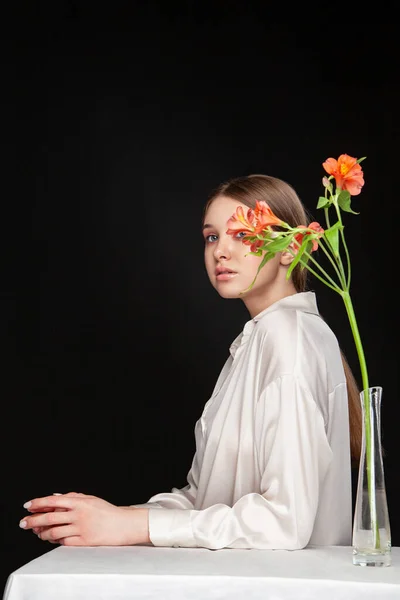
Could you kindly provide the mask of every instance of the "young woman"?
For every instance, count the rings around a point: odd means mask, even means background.
[[[306,272],[297,265],[287,280],[287,271],[294,257],[290,251],[280,252],[262,267],[253,286],[248,290],[256,275],[261,258],[250,254],[240,235],[227,234],[227,223],[239,206],[254,208],[257,200],[264,200],[279,218],[293,226],[309,223],[305,209],[292,187],[282,180],[264,175],[252,175],[225,182],[212,193],[205,208],[203,226],[206,270],[211,283],[222,298],[242,298],[251,318],[231,345],[229,355],[195,429],[196,449],[185,487],[153,496],[146,504],[120,508],[96,497],[73,493],[34,499],[24,505],[31,513],[20,522],[20,526],[35,531],[42,539],[66,545],[126,545],[150,543],[156,546],[223,548],[300,549],[308,545],[350,545],[352,522],[351,461],[359,458],[361,435],[359,391],[334,334],[319,313],[314,292],[307,290]]]

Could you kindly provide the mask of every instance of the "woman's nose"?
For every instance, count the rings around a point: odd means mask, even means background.
[[[218,244],[216,246],[214,251],[214,255],[217,260],[228,260],[231,256],[231,254],[229,244],[229,240],[219,240]]]

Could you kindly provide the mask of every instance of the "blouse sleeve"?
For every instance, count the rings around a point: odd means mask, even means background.
[[[188,495],[179,507],[178,496],[172,495],[177,504],[168,504],[169,510],[149,510],[149,530],[151,542],[156,546],[202,547],[213,549],[228,548],[299,549],[306,546],[311,536],[318,505],[320,487],[331,461],[332,453],[326,435],[323,417],[309,391],[303,388],[293,375],[280,378],[269,385],[262,393],[255,412],[254,431],[261,481],[259,493],[254,492],[243,496],[232,506],[217,504],[202,510],[192,510]]]

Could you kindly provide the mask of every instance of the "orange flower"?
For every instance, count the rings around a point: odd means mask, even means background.
[[[258,225],[257,230],[258,233],[267,228],[273,226],[280,226],[284,224],[282,220],[277,217],[272,211],[268,204],[264,201],[256,201],[256,207],[254,211],[255,217],[258,221]]]
[[[228,221],[228,230],[225,232],[230,235],[234,235],[242,232],[248,235],[256,235],[271,226],[283,224],[282,220],[277,217],[272,211],[266,202],[262,201],[256,201],[256,206],[254,210],[249,208],[246,215],[244,213],[243,206],[238,206],[235,213]]]
[[[346,190],[353,196],[360,194],[361,191],[364,184],[363,172],[361,166],[357,163],[357,159],[345,154],[341,154],[337,160],[333,158],[328,158],[322,165],[327,173],[335,178],[336,182],[336,186],[342,190]]]
[[[254,212],[250,207],[247,211],[246,216],[242,206],[238,206],[235,213],[230,218],[227,223],[229,229],[225,232],[229,235],[233,235],[238,233],[243,232],[249,235],[254,234],[256,222]]]
[[[312,245],[311,252],[318,250],[318,243],[317,238],[321,237],[323,236],[324,230],[318,222],[312,222],[307,227],[303,225],[299,225],[298,228],[304,229],[307,231],[304,233],[298,233],[292,237],[296,240],[297,244],[292,243],[291,245],[294,250],[297,250],[300,245],[302,244],[304,236],[310,233],[311,229],[318,237],[313,239],[312,240]]]
[[[242,239],[243,243],[250,246],[250,251],[253,252],[257,252],[258,248],[260,248],[264,243],[264,241],[259,239],[255,239],[255,241],[252,241],[248,239]]]

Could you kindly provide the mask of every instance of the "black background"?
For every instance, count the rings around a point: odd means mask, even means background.
[[[360,215],[346,215],[345,226],[353,264],[352,295],[367,359],[371,385],[383,386],[382,424],[386,479],[393,545],[400,545],[400,524],[395,508],[399,498],[397,432],[399,413],[397,383],[398,358],[397,267],[399,100],[398,32],[395,23],[352,23],[350,28],[318,19],[312,24],[272,23],[264,4],[215,2],[208,4],[131,3],[91,11],[85,3],[59,2],[45,9],[29,6],[3,21],[2,51],[3,95],[2,308],[3,375],[1,444],[2,466],[2,584],[11,571],[55,547],[18,528],[25,500],[55,492],[79,491],[100,496],[118,505],[145,502],[152,494],[185,484],[194,449],[193,429],[227,355],[228,347],[249,317],[240,301],[223,301],[209,285],[203,265],[203,245],[200,230],[203,204],[212,188],[229,177],[258,172],[275,175],[292,183],[314,216],[326,158],[344,153],[368,159],[363,163],[366,185],[352,206]],[[358,362],[342,300],[315,281],[321,312],[333,327],[358,379]]]

